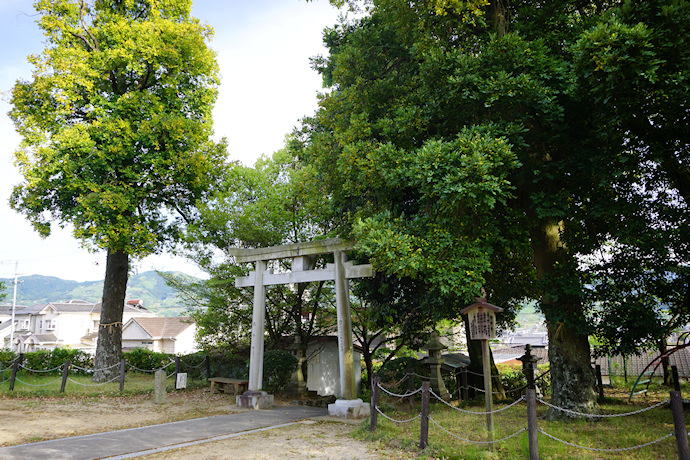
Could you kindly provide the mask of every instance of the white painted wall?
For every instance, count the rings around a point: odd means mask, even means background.
[[[307,372],[307,389],[311,391],[316,391],[318,395],[323,396],[335,395],[337,398],[341,398],[342,394],[340,382],[339,357],[337,341],[333,340],[314,344],[310,344],[307,350],[308,363]],[[354,369],[356,382],[356,386],[358,393],[361,383],[361,358],[360,353],[354,351]]]

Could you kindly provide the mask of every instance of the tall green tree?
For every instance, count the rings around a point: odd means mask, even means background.
[[[652,220],[661,213],[666,224],[686,208],[682,183],[687,141],[672,129],[687,116],[682,71],[686,52],[679,49],[685,39],[684,2],[668,1],[659,6],[638,10],[633,2],[429,1],[376,0],[364,2],[366,15],[326,31],[324,38],[331,54],[314,62],[331,91],[322,97],[320,109],[305,130],[305,161],[316,166],[321,181],[329,185],[346,234],[354,234],[377,268],[396,275],[417,277],[431,282],[435,295],[455,299],[456,313],[485,285],[491,303],[514,302],[525,296],[536,296],[547,320],[554,403],[581,411],[593,410],[595,401],[588,335],[596,330],[598,313],[585,285],[592,280],[582,270],[584,256],[594,257],[611,240],[651,255],[654,247],[617,232],[613,217],[637,218],[625,197],[646,197],[644,231],[655,232]],[[678,174],[662,206],[649,199],[654,193],[664,196],[662,181],[650,187],[659,169]],[[643,53],[633,60],[643,73],[628,77],[625,58],[632,56],[626,46],[664,55],[648,61]],[[627,10],[629,34],[620,36],[610,33]],[[665,236],[684,232],[685,219],[681,225],[671,224]],[[633,42],[629,33],[646,32],[649,36]],[[672,79],[662,84],[658,76],[664,68]],[[662,108],[663,94],[667,93],[674,107]],[[640,26],[641,11],[648,11],[646,26]],[[645,85],[628,93],[636,78]],[[649,267],[661,278],[660,264]],[[645,130],[635,131],[641,116]],[[599,73],[599,63],[612,73]],[[616,115],[606,125],[606,113]],[[656,122],[658,115],[669,119]]]
[[[43,237],[49,235],[52,222],[74,225],[74,233],[88,248],[108,250],[96,361],[96,368],[108,368],[120,360],[122,317],[130,257],[142,257],[170,247],[177,241],[185,224],[195,217],[195,205],[216,182],[217,169],[224,162],[224,146],[208,140],[212,132],[211,108],[216,98],[218,80],[215,53],[207,46],[213,31],[190,16],[191,0],[38,0],[35,5],[47,43],[43,53],[28,57],[34,68],[31,81],[18,81],[12,90],[12,119],[23,140],[15,158],[25,180],[14,188],[10,205],[25,215]],[[108,378],[112,370],[96,373],[96,380]]]
[[[200,327],[200,339],[210,347],[222,345],[233,348],[247,344],[251,333],[252,307],[252,293],[250,289],[235,287],[235,278],[246,275],[250,268],[243,264],[237,264],[227,250],[234,247],[256,248],[308,241],[328,233],[328,198],[319,185],[306,179],[312,170],[299,163],[288,141],[288,146],[269,157],[261,157],[252,168],[237,164],[229,166],[221,187],[200,208],[200,219],[188,228],[187,238],[189,257],[211,276],[199,285],[177,284],[176,288],[188,292],[196,292],[197,308],[193,314]],[[333,302],[333,287],[323,282],[272,286],[267,289],[266,324],[268,347],[284,344],[284,337],[296,335],[302,345],[307,345],[311,337],[334,323],[326,321]],[[276,261],[272,269],[290,270],[290,261]],[[315,265],[324,265],[326,260],[314,260]]]
[[[690,228],[688,205],[690,198],[690,127],[687,108],[690,59],[688,40],[690,33],[690,15],[687,1],[664,1],[647,3],[621,2],[610,15],[584,32],[573,47],[577,92],[591,104],[595,121],[593,135],[599,142],[601,154],[596,160],[598,168],[616,172],[607,178],[614,193],[602,195],[588,211],[598,221],[598,225],[589,227],[586,237],[574,242],[582,253],[592,252],[592,248],[601,248],[587,261],[589,294],[601,307],[595,330],[606,352],[634,353],[643,348],[657,347],[662,354],[665,350],[667,338],[673,330],[690,322],[689,258]]]

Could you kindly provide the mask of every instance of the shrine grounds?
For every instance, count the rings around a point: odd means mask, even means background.
[[[226,458],[224,453],[232,452],[234,458],[376,458],[519,459],[530,458],[526,432],[497,444],[493,451],[483,445],[460,441],[458,437],[477,442],[485,440],[485,416],[468,414],[442,404],[432,404],[430,415],[437,424],[429,424],[429,446],[423,451],[418,450],[420,419],[398,424],[379,415],[376,432],[370,433],[368,420],[353,424],[328,421],[308,421],[292,426],[171,451],[146,458]],[[229,413],[236,410],[233,396],[211,394],[207,386],[177,391],[170,389],[165,404],[154,405],[152,375],[129,378],[127,388],[122,394],[116,381],[109,387],[69,386],[63,394],[58,387],[28,387],[18,384],[13,392],[9,392],[5,383],[0,389],[0,417],[13,423],[4,423],[0,431],[0,444],[4,446]],[[592,451],[555,441],[539,434],[540,459],[586,459],[654,459],[677,458],[675,440],[672,436],[651,445],[632,450],[621,450],[653,441],[673,432],[673,421],[668,404],[630,416],[589,420],[548,421],[543,418],[547,408],[540,403],[538,427],[551,435],[575,445],[598,449],[617,449],[613,452]],[[614,388],[606,388],[604,401],[600,404],[601,414],[620,414],[634,412],[668,399],[668,388],[655,383],[647,396],[639,396],[628,402],[631,382],[614,381]],[[526,427],[525,404],[520,403],[495,415],[495,439],[501,439]],[[418,405],[411,409],[408,403],[389,396],[380,401],[381,412],[392,419],[403,420],[416,417]],[[482,412],[483,404],[479,402],[460,406],[463,410]],[[30,381],[36,385],[53,378],[37,376]],[[289,398],[278,397],[278,404],[290,404]],[[500,409],[508,404],[497,403],[493,409]],[[690,389],[685,384],[682,389],[685,395]]]

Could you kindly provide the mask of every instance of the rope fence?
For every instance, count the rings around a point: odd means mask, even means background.
[[[166,376],[166,379],[173,377],[177,386],[177,375],[187,373],[182,371],[182,364],[187,369],[199,369],[206,366],[201,375],[206,379],[210,374],[210,360],[207,354],[199,364],[190,366],[179,357],[165,365],[155,369],[143,369],[123,360],[110,366],[99,368],[89,368],[71,364],[69,360],[58,366],[48,369],[34,369],[23,364],[23,357],[21,353],[17,358],[11,361],[11,366],[0,370],[1,385],[9,382],[9,391],[14,391],[16,382],[28,387],[48,387],[62,380],[60,392],[64,392],[67,382],[84,387],[97,387],[120,381],[120,391],[124,391],[126,369],[144,373],[150,373],[163,372],[170,367],[175,365],[174,371]],[[34,374],[45,375],[51,373],[61,372],[63,376],[47,382],[33,383],[18,377],[18,371]],[[91,375],[97,375],[103,373],[101,377],[107,377],[105,381],[89,383],[81,382],[70,377],[70,372]],[[9,377],[3,379],[6,371],[11,373]],[[112,375],[116,368],[120,370]]]
[[[623,452],[645,448],[675,436],[679,458],[690,459],[688,448],[688,433],[686,429],[682,398],[679,386],[670,392],[670,398],[650,406],[626,413],[600,414],[584,413],[555,405],[537,397],[534,375],[534,367],[530,365],[524,368],[528,383],[526,394],[510,404],[489,412],[469,411],[453,405],[438,395],[431,387],[432,382],[424,381],[421,387],[403,394],[397,394],[388,390],[381,384],[380,377],[376,376],[372,379],[372,385],[370,431],[375,431],[379,415],[396,424],[408,423],[420,418],[420,441],[418,445],[422,449],[426,448],[428,442],[429,422],[436,429],[454,438],[464,442],[489,446],[510,440],[527,431],[529,440],[530,459],[539,459],[538,438],[540,434],[544,437],[571,447],[585,450],[610,453]],[[675,431],[650,441],[638,445],[613,448],[600,448],[583,445],[562,439],[547,432],[537,426],[537,402],[554,411],[560,411],[571,416],[593,419],[600,419],[635,416],[666,405],[670,403]],[[525,404],[527,425],[500,439],[493,439],[493,421],[487,425],[487,440],[473,440],[453,432],[431,417],[429,411],[432,396],[437,401],[454,410],[466,414],[489,417],[517,406]],[[412,397],[421,392],[421,410],[413,418],[398,420],[384,413],[378,405],[381,393],[398,398]]]

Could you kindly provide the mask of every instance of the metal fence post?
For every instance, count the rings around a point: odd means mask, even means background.
[[[176,383],[178,373],[180,373],[181,366],[180,362],[180,358],[181,357],[177,356],[175,358],[175,363],[174,380]]]
[[[211,374],[210,359],[208,354],[206,355],[205,356],[205,361],[206,373],[206,377],[207,379],[211,378]]]
[[[120,391],[121,393],[124,389],[125,379],[126,359],[122,359],[120,363]]]
[[[430,401],[430,381],[424,381],[422,388],[422,395],[421,399],[422,403],[421,410],[421,414],[420,441],[419,445],[420,449],[425,449],[428,444],[429,411]]]
[[[19,359],[15,360],[12,367],[12,371],[9,388],[9,391],[14,391],[14,387],[16,379],[16,376],[20,363]]]
[[[688,446],[688,432],[685,425],[685,421],[681,391],[670,391],[671,407],[673,415],[676,441],[678,449],[678,458],[681,460],[690,460],[690,452]]]
[[[468,381],[467,368],[463,367],[461,371],[461,399],[466,402],[469,398],[469,386]]]
[[[68,377],[70,365],[70,361],[68,360],[64,363],[63,368],[62,379],[60,391],[62,393],[64,393]]]
[[[380,394],[380,377],[376,374],[373,379],[372,386],[371,404],[370,413],[371,413],[370,420],[370,431],[373,432],[375,431],[377,425],[378,411],[378,406]]]

